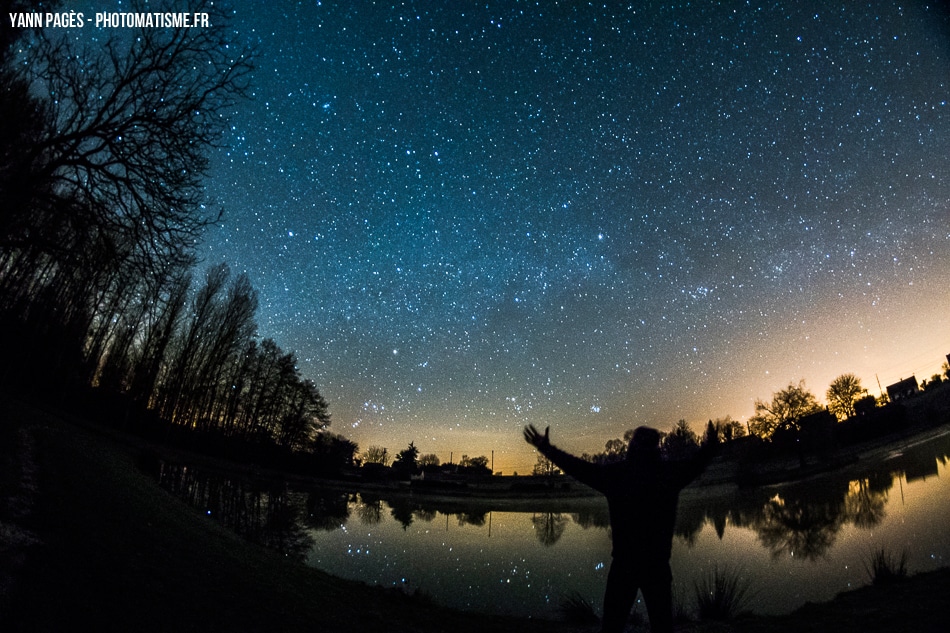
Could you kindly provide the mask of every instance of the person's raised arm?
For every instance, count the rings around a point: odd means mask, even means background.
[[[550,441],[550,427],[547,427],[542,435],[534,426],[529,424],[524,429],[525,440],[567,474],[587,485],[602,491],[604,486],[602,469],[597,465],[574,456],[552,445]]]
[[[533,425],[529,424],[524,429],[524,436],[526,441],[543,453],[544,451],[541,447],[550,447],[550,441],[549,437],[550,427],[546,427],[544,434],[541,434]]]

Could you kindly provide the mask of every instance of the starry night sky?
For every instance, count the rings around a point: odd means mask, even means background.
[[[238,105],[224,149],[214,155],[207,193],[226,214],[206,235],[200,256],[248,272],[260,295],[259,333],[298,355],[301,372],[315,381],[330,404],[334,430],[361,444],[386,446],[393,454],[413,441],[422,453],[495,455],[495,470],[529,472],[536,458],[520,437],[523,424],[551,425],[553,441],[571,450],[594,452],[639,423],[667,430],[681,417],[697,428],[711,417],[749,418],[754,402],[802,378],[820,401],[834,376],[853,371],[871,391],[914,373],[921,380],[937,372],[950,349],[950,22],[945,4],[933,2],[732,2],[632,3],[626,8],[576,2],[232,2],[235,42],[258,50],[252,99]]]

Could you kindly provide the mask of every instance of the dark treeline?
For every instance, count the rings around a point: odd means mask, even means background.
[[[226,131],[228,110],[247,93],[252,57],[227,40],[227,18],[209,3],[190,2],[181,10],[211,12],[213,28],[123,30],[103,41],[89,42],[67,29],[3,29],[0,50],[0,387],[40,397],[90,401],[90,387],[101,410],[106,401],[125,419],[163,428],[166,436],[212,439],[218,446],[253,446],[257,456],[299,455],[332,457],[337,464],[351,461],[357,446],[326,431],[330,421],[327,405],[314,384],[299,375],[294,355],[281,350],[274,341],[256,339],[257,296],[246,274],[233,275],[223,263],[198,270],[194,251],[204,229],[220,217],[207,209],[202,191],[210,154]],[[3,0],[3,12],[38,10],[37,2]]]

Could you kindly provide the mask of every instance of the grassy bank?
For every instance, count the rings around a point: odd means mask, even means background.
[[[738,633],[778,633],[782,631],[844,633],[880,633],[902,631],[912,631],[916,633],[941,633],[948,630],[946,600],[950,593],[950,569],[943,568],[938,570],[924,573],[890,584],[868,586],[840,594],[830,602],[805,605],[789,615],[765,618],[755,617],[737,620],[729,630]]]
[[[141,449],[109,434],[9,400],[0,400],[0,499],[0,613],[0,631],[53,631],[76,630],[117,631],[485,631],[593,631],[597,626],[523,620],[459,612],[439,607],[422,598],[338,579],[249,544],[161,490],[135,467]],[[849,592],[828,603],[806,606],[792,614],[779,617],[745,617],[725,624],[682,624],[683,631],[822,631],[871,633],[898,630],[932,631],[945,630],[943,602],[950,593],[950,573],[947,569],[911,577],[886,587],[872,586]]]

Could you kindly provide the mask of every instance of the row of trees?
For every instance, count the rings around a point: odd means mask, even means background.
[[[148,328],[130,327],[121,339],[134,341],[131,347],[117,345],[118,339],[114,340],[95,380],[99,385],[134,394],[172,423],[202,431],[213,431],[249,442],[271,442],[290,451],[307,450],[314,439],[316,432],[327,428],[331,422],[327,404],[314,384],[299,375],[294,354],[283,352],[272,339],[256,340],[254,316],[257,305],[256,296],[245,273],[231,279],[227,267],[222,264],[210,268],[188,304],[188,313],[172,331],[169,343],[162,354],[146,345],[134,346],[136,332],[150,333]],[[129,364],[130,359],[145,363],[144,390],[136,389],[138,368]],[[175,314],[159,314],[147,322],[170,325],[175,321]],[[181,304],[164,304],[165,311],[175,312]],[[153,369],[158,366],[158,377],[152,381]],[[109,362],[115,353],[120,358],[116,363]]]
[[[687,455],[699,448],[701,439],[685,419],[680,419],[669,432],[660,431],[660,449],[663,454],[674,459]],[[634,429],[628,429],[622,437],[608,440],[603,451],[594,454],[582,453],[580,458],[596,463],[610,463],[625,459],[628,447],[634,433]],[[746,435],[746,427],[729,416],[707,422],[715,431],[719,442],[730,441]],[[559,470],[542,455],[539,455],[538,460],[531,474],[540,475],[558,474]]]
[[[877,400],[863,387],[859,378],[852,373],[845,373],[835,378],[826,391],[827,407],[822,406],[818,401],[817,397],[806,388],[803,379],[797,383],[791,383],[785,388],[774,393],[770,401],[756,400],[753,413],[748,422],[749,432],[763,439],[769,439],[781,431],[798,431],[799,423],[804,417],[826,410],[840,422],[853,418],[862,410],[868,411],[877,406],[887,404],[888,400],[886,393]],[[950,364],[944,362],[942,374],[936,374],[928,381],[924,381],[925,389],[937,387],[950,379]]]
[[[391,467],[394,473],[398,476],[408,477],[419,472],[436,472],[449,468],[455,472],[482,475],[491,475],[488,457],[484,456],[471,457],[463,455],[458,464],[443,465],[436,454],[423,454],[411,441],[408,447],[397,453],[395,458],[391,458],[387,448],[376,445],[371,445],[361,452],[357,461],[363,465],[375,465],[379,467]]]
[[[209,154],[222,137],[230,107],[247,94],[252,58],[228,41],[227,17],[209,2],[187,2],[178,9],[212,13],[211,28],[121,30],[104,42],[88,45],[65,29],[3,30],[0,53],[0,354],[4,356],[0,385],[58,394],[92,385],[118,395],[179,427],[294,451],[342,449],[352,457],[357,447],[340,438],[317,437],[330,423],[328,407],[315,385],[299,375],[294,355],[281,350],[274,341],[256,339],[257,296],[246,274],[232,275],[225,264],[210,266],[196,283],[194,250],[203,230],[220,216],[205,207],[203,185]],[[6,1],[3,9],[32,10],[34,2]]]
[[[780,433],[794,433],[799,431],[799,422],[808,416],[826,411],[840,422],[854,418],[860,409],[867,411],[887,402],[886,394],[877,400],[862,387],[860,379],[850,372],[836,377],[826,391],[827,406],[822,406],[815,395],[806,388],[803,380],[793,383],[773,394],[771,400],[756,400],[753,414],[745,425],[728,416],[708,421],[715,430],[720,442],[727,442],[749,435],[768,441]],[[687,454],[699,447],[700,439],[685,419],[680,419],[669,432],[661,432],[661,452],[672,457]],[[608,440],[602,452],[592,454],[582,453],[582,458],[595,463],[608,463],[624,459],[634,430],[630,429],[620,438]],[[539,453],[531,474],[542,476],[560,474],[560,469]],[[950,381],[950,364],[944,363],[943,374],[936,374],[928,381],[924,381],[924,389],[931,389]]]

